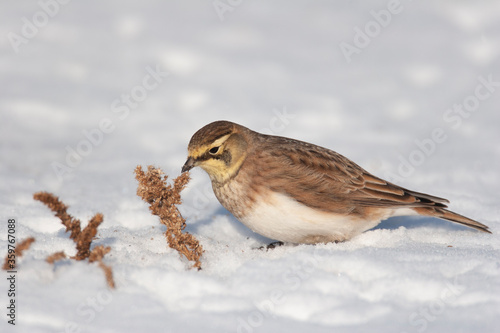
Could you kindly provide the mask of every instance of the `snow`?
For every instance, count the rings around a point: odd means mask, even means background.
[[[2,214],[0,253],[7,253],[7,218],[17,219],[16,238],[36,237],[36,241],[19,262],[16,286],[17,326],[7,324],[7,273],[1,273],[1,332],[307,332],[494,332],[500,324],[500,205],[499,90],[500,6],[496,2],[326,1],[147,1],[84,1],[41,0],[5,3],[0,14],[1,47],[0,78],[0,207]],[[188,221],[188,230],[199,238],[204,248],[203,270],[197,271],[166,245],[162,226],[135,193],[134,167],[155,164],[173,178],[179,174],[192,133],[217,118],[231,120],[257,130],[316,143],[342,153],[375,174],[406,187],[450,199],[452,210],[487,224],[494,234],[489,235],[431,218],[395,217],[350,241],[340,244],[284,246],[268,251],[255,249],[271,241],[249,231],[219,205],[212,192],[207,174],[194,169],[181,209]],[[31,199],[34,191],[51,191],[70,206],[69,213],[86,223],[97,211],[105,214],[95,244],[113,248],[103,261],[113,268],[117,289],[109,290],[98,265],[66,260],[50,265],[43,260],[54,251],[76,252],[61,224],[44,205]],[[347,43],[358,50],[346,58],[340,46]],[[371,29],[368,43],[355,33]],[[12,32],[25,41],[13,48]]]

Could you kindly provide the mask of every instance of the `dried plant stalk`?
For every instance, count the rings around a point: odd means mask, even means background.
[[[192,235],[187,232],[183,232],[186,226],[186,221],[179,212],[177,206],[182,203],[180,193],[185,187],[190,180],[188,172],[183,173],[175,179],[173,185],[167,185],[168,176],[164,175],[161,169],[149,165],[147,172],[143,171],[141,166],[137,166],[135,170],[135,177],[139,183],[138,185],[137,194],[139,196],[150,205],[150,210],[153,215],[159,216],[160,222],[168,228],[165,234],[169,247],[173,248],[183,255],[189,260],[194,262],[194,267],[201,269],[201,263],[200,259],[203,253],[203,249],[198,240]]]
[[[111,268],[102,262],[104,255],[110,251],[110,247],[97,246],[91,251],[91,245],[94,238],[97,233],[97,229],[103,221],[103,215],[100,213],[95,214],[90,220],[86,227],[82,231],[80,220],[76,219],[67,213],[68,206],[61,202],[57,196],[47,192],[39,192],[34,194],[34,199],[40,201],[50,208],[66,227],[66,232],[71,231],[70,237],[76,244],[77,254],[70,259],[80,260],[89,259],[89,263],[97,261],[104,272],[109,286],[115,288]],[[58,252],[46,258],[46,262],[53,263],[66,257],[65,252]]]
[[[97,261],[100,268],[104,271],[107,282],[109,287],[111,288],[115,288],[115,285],[113,277],[113,273],[111,267],[103,263],[102,258],[112,249],[109,247],[105,247],[101,245],[100,246],[96,246],[91,252],[89,258],[89,263]]]
[[[83,230],[75,239],[76,246],[77,250],[77,254],[75,258],[77,260],[82,260],[89,257],[91,253],[90,249],[92,241],[97,233],[97,229],[99,225],[103,222],[103,215],[100,213],[98,213],[92,217],[88,224]]]
[[[94,248],[90,254],[89,258],[89,262],[101,261],[106,254],[110,252],[111,248],[109,247],[105,247],[101,245],[99,245]]]
[[[115,288],[115,284],[112,270],[110,266],[105,264],[101,261],[99,261],[98,265],[104,272],[108,286],[113,289]]]
[[[53,264],[57,261],[61,260],[66,258],[66,254],[62,251],[59,251],[47,257],[46,260],[48,263]]]
[[[81,231],[81,224],[80,220],[76,219],[67,213],[68,206],[61,202],[57,196],[47,192],[39,192],[34,194],[34,199],[40,201],[50,208],[55,213],[56,217],[60,218],[63,225],[66,226],[66,232],[71,231],[70,238],[76,243],[77,253],[73,259],[79,260],[83,260],[89,257],[90,253],[90,248],[92,241],[96,234],[98,226],[103,222],[103,214],[98,213],[91,219],[86,227]]]
[[[24,251],[30,248],[31,244],[36,241],[34,237],[30,237],[22,241],[18,244],[16,245],[14,253],[14,260],[18,261],[16,260],[21,257],[22,257]],[[5,258],[4,264],[2,268],[5,270],[11,270],[15,269],[16,265],[16,263],[14,264],[10,264],[9,261],[13,259],[9,258],[9,253]]]
[[[67,213],[68,206],[61,202],[58,197],[50,193],[46,192],[38,192],[34,194],[34,199],[39,201],[43,203],[50,209],[54,212],[56,217],[60,218],[61,222],[66,228],[66,232],[71,231],[70,238],[74,239],[80,234],[81,228],[81,224],[79,220],[74,218]]]

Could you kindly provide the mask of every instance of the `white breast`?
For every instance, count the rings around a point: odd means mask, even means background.
[[[315,243],[322,242],[343,241],[374,227],[380,222],[380,218],[373,221],[367,221],[354,216],[347,216],[320,211],[306,206],[283,194],[273,192],[257,201],[250,211],[240,218],[241,222],[254,231],[269,238],[285,242],[298,243]]]

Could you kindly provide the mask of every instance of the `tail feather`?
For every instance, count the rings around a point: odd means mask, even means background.
[[[443,219],[470,227],[483,232],[490,233],[489,227],[481,223],[461,215],[455,213],[444,208],[424,207],[413,208],[414,210],[421,215],[435,217]]]

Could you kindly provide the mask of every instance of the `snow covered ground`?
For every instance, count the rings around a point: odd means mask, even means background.
[[[92,1],[42,0],[5,2],[0,13],[0,165],[1,257],[7,252],[7,219],[17,219],[16,239],[37,238],[20,262],[16,279],[16,327],[8,324],[7,272],[0,277],[1,332],[494,332],[500,325],[500,129],[500,4],[493,1],[334,1]],[[451,199],[451,209],[489,225],[494,234],[485,234],[431,218],[394,218],[346,243],[312,246],[284,246],[268,252],[254,249],[270,241],[247,230],[219,204],[210,189],[208,177],[200,170],[194,170],[181,208],[188,221],[188,230],[199,238],[205,249],[202,271],[190,270],[190,265],[166,245],[162,227],[135,193],[134,167],[155,164],[172,177],[179,175],[191,134],[204,125],[216,119],[228,119],[257,130],[297,138],[334,149],[374,173],[409,188]],[[66,260],[50,266],[43,258],[56,251],[76,252],[61,224],[44,205],[31,199],[34,191],[51,191],[70,206],[69,213],[85,222],[98,211],[105,215],[95,244],[113,248],[104,261],[113,267],[117,288],[109,291],[99,266]]]

